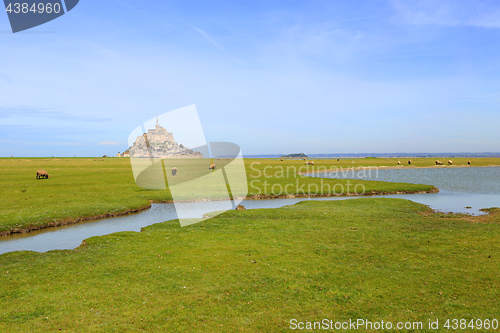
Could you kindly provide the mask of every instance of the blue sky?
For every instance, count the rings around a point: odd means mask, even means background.
[[[239,144],[244,154],[294,153],[469,152],[500,152],[500,3],[496,1],[267,1],[182,1],[82,0],[72,11],[55,20],[24,32],[12,34],[6,13],[0,13],[0,156],[87,156],[112,155],[127,148],[128,135],[136,126],[159,114],[195,103],[208,141],[227,141]]]

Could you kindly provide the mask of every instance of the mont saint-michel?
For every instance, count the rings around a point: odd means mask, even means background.
[[[203,158],[203,153],[197,152],[174,141],[173,133],[169,132],[165,128],[159,125],[158,118],[154,129],[149,129],[147,133],[137,137],[133,145],[128,150],[130,157],[141,158]]]

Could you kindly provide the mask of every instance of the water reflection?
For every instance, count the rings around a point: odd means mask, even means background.
[[[450,168],[430,168],[386,169],[371,170],[370,172],[337,172],[321,173],[313,176],[327,178],[341,178],[375,180],[393,182],[402,182],[420,184],[431,184],[439,188],[440,193],[404,195],[393,195],[389,197],[403,198],[428,205],[432,208],[440,211],[478,215],[483,214],[480,209],[500,206],[500,167],[452,167]]]

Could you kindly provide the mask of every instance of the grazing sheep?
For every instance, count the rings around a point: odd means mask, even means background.
[[[215,164],[211,164],[209,167],[209,169],[215,170],[214,169],[216,168]]]
[[[468,161],[468,165],[471,165],[471,163],[472,162]]]
[[[399,161],[396,162],[398,163],[396,164],[401,165],[401,162]]]
[[[408,160],[408,165],[411,165],[412,161],[410,160]]]
[[[443,165],[443,162],[442,162],[438,160],[436,160],[435,163],[437,165]]]
[[[48,171],[42,170],[38,170],[37,172],[36,179],[46,178],[47,180],[49,177],[49,176],[47,172]]]
[[[172,175],[175,176],[177,172],[177,168],[175,167],[174,166],[171,170]]]
[[[452,159],[451,161],[450,159],[448,162],[448,165],[452,165],[453,163]]]

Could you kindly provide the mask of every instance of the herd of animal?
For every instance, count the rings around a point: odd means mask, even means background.
[[[178,170],[177,167],[173,167],[171,170],[171,172],[172,176],[176,176]],[[213,170],[217,167],[216,166],[215,164],[211,164],[209,167],[209,169]]]
[[[314,165],[314,161],[307,161],[304,157],[305,165]],[[437,165],[442,165],[445,163],[438,160],[436,160],[435,163]],[[448,165],[453,165],[453,161],[452,160],[448,160]],[[407,161],[408,165],[410,165],[412,164],[412,160],[411,159]],[[399,165],[403,164],[398,160],[397,163]],[[471,161],[468,161],[468,165],[471,165]],[[281,158],[280,161],[283,161],[283,158]],[[338,162],[341,159],[337,159]]]
[[[435,165],[444,165],[444,162],[437,160],[435,161]],[[451,166],[452,164],[453,166],[453,162],[452,160],[448,160],[447,164]],[[410,160],[408,160],[408,165],[411,165],[412,161]],[[397,164],[400,165],[401,165],[401,161],[397,161]],[[471,161],[467,161],[468,165],[471,165]]]
[[[45,170],[37,170],[36,175],[36,179],[48,179],[49,177],[48,172]],[[178,170],[177,167],[173,167],[171,170],[171,174],[174,176],[176,176]],[[215,170],[216,166],[215,164],[211,164],[208,169]]]
[[[49,177],[48,172],[45,170],[37,170],[36,177],[36,179],[48,179]],[[171,169],[171,173],[174,177],[176,175],[178,170],[176,166]],[[307,161],[304,157],[305,165],[314,165],[314,161]],[[216,165],[212,163],[208,168],[215,171]],[[435,164],[438,165],[442,165],[445,163],[436,159]],[[448,160],[448,165],[453,165],[453,161],[452,160]],[[413,160],[408,160],[408,165],[411,165],[412,161]],[[401,165],[401,161],[398,160],[396,164]],[[468,161],[468,165],[472,165],[470,161]],[[284,159],[280,159],[281,162]],[[336,160],[339,161],[339,159]]]
[[[304,157],[305,165],[314,165],[314,161],[307,161]],[[438,160],[436,160],[435,163],[437,165],[444,165],[444,162],[442,162]],[[448,160],[448,165],[453,165],[453,161],[452,160]],[[408,165],[410,165],[412,164],[412,160],[411,159],[407,161]],[[402,163],[398,159],[397,164],[397,165],[401,165]],[[467,161],[468,165],[471,165],[471,161]],[[281,158],[280,161],[283,161],[283,158]],[[337,159],[338,162],[341,159]],[[387,158],[386,160],[388,160]]]
[[[314,161],[307,161],[305,157],[303,160],[305,161],[305,165],[314,165]],[[282,157],[280,160],[280,161],[284,161]],[[339,159],[336,160],[339,161]]]
[[[174,176],[176,176],[178,170],[177,167],[173,167],[171,170],[171,174]],[[211,164],[209,167],[209,169],[213,170],[217,167],[216,166],[215,164]]]

